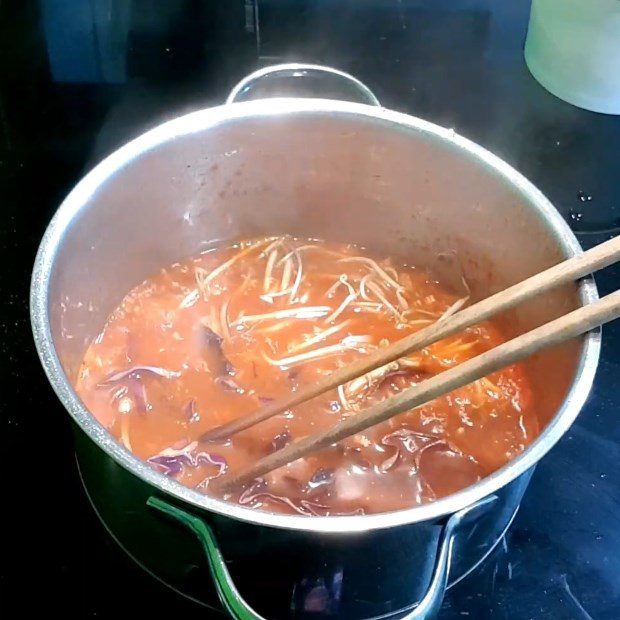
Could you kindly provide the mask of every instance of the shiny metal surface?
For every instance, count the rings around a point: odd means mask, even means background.
[[[208,511],[251,523],[310,532],[359,532],[430,520],[456,512],[505,486],[533,466],[558,440],[574,420],[586,398],[594,376],[600,345],[600,332],[589,334],[582,343],[533,360],[534,379],[542,382],[551,360],[558,379],[548,393],[546,429],[523,455],[479,483],[432,504],[383,515],[313,518],[263,513],[209,498],[166,478],[126,451],[94,420],[70,386],[85,348],[124,293],[163,265],[197,251],[219,239],[278,233],[352,241],[423,264],[443,250],[457,250],[476,295],[480,296],[518,280],[580,250],[579,245],[560,215],[536,188],[500,159],[450,130],[398,112],[347,102],[282,98],[241,103],[199,111],[161,125],[116,151],[86,176],[63,202],[43,238],[34,268],[31,293],[31,314],[36,344],[47,375],[63,404],[86,434],[118,463],[155,487],[183,501]],[[539,324],[566,309],[597,298],[593,281],[587,280],[522,308],[510,321],[517,331]]]
[[[248,605],[236,587],[221,551],[216,537],[210,527],[200,518],[157,497],[153,496],[148,499],[147,504],[181,523],[196,535],[200,542],[208,561],[210,571],[220,599],[231,617],[237,620],[264,620],[264,618]],[[445,589],[447,588],[455,540],[463,523],[475,519],[488,510],[491,505],[498,499],[494,496],[490,496],[451,515],[444,526],[438,541],[433,576],[426,592],[414,609],[406,613],[401,620],[422,620],[435,617],[440,609]]]
[[[226,105],[244,100],[244,96],[259,84],[263,86],[270,83],[274,78],[285,77],[306,79],[314,74],[321,78],[332,76],[353,86],[360,99],[360,103],[381,107],[381,103],[373,92],[362,82],[350,74],[333,68],[319,65],[303,63],[286,63],[262,68],[250,74],[239,81],[231,91],[226,100]],[[251,99],[259,98],[255,96]]]
[[[198,510],[174,501],[175,506],[202,518],[213,530],[238,591],[252,608],[271,619],[304,617],[304,610],[316,606],[317,592],[323,602],[318,617],[356,618],[370,620],[403,618],[425,596],[433,581],[443,577],[435,558],[446,520],[425,522],[363,532],[323,533],[297,531],[255,525]],[[80,474],[91,505],[109,533],[126,553],[145,570],[177,592],[211,609],[221,609],[215,585],[208,576],[209,568],[200,545],[187,530],[146,506],[154,487],[120,466],[90,440],[81,430],[76,428],[75,443]],[[462,580],[490,555],[500,543],[514,517],[530,478],[530,470],[499,490],[488,510],[462,522],[455,533],[447,589]],[[257,587],[257,574],[266,586]],[[159,494],[169,504],[172,498]],[[439,597],[444,593],[435,588],[434,593]]]

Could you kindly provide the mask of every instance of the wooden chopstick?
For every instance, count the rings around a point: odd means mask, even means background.
[[[620,317],[620,289],[594,303],[582,307],[513,339],[437,375],[407,390],[346,419],[325,432],[302,439],[260,460],[252,466],[239,473],[226,475],[216,481],[218,490],[230,490],[313,452],[327,447],[405,411],[418,407],[431,400],[521,360],[542,349],[578,336],[598,326]]]
[[[501,312],[512,308],[544,292],[582,277],[612,264],[620,259],[620,236],[592,248],[582,254],[562,262],[462,310],[451,317],[437,322],[388,346],[370,354],[316,382],[285,398],[274,402],[250,414],[214,428],[203,435],[203,440],[216,440],[230,436],[352,380],[368,372],[405,356]]]

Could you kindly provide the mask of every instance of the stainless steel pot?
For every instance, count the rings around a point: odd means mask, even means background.
[[[202,540],[221,596],[234,616],[258,617],[235,590],[207,521],[211,523],[224,552],[246,575],[275,573],[274,594],[292,557],[337,576],[338,588],[326,587],[324,614],[346,618],[375,616],[428,617],[438,610],[445,586],[464,575],[497,541],[515,513],[534,466],[568,429],[585,401],[593,379],[600,348],[600,332],[533,358],[529,363],[544,431],[522,455],[479,483],[434,503],[393,513],[363,516],[310,518],[260,512],[207,497],[159,474],[126,450],[87,412],[71,386],[85,349],[126,292],[153,272],[218,240],[281,233],[354,242],[440,270],[439,253],[456,249],[475,296],[484,296],[581,251],[577,241],[557,211],[538,190],[506,163],[452,131],[413,117],[382,108],[370,90],[350,76],[331,69],[307,65],[282,65],[254,73],[235,87],[226,105],[198,111],[162,124],[116,151],[87,174],[63,202],[44,235],[34,267],[31,294],[31,314],[36,345],[49,380],[80,430],[82,460],[101,467],[100,486],[139,487],[116,507],[121,512],[154,494],[151,504],[188,525]],[[586,279],[525,305],[503,319],[508,332],[519,333],[598,297],[592,279]],[[270,98],[241,102],[237,100],[282,88],[282,78],[297,88],[309,78],[345,81],[364,103],[312,98]],[[153,545],[168,524],[151,514],[134,525],[153,534]]]

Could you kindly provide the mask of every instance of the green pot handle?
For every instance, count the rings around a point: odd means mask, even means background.
[[[208,560],[209,568],[221,602],[232,618],[236,620],[266,620],[246,603],[236,588],[228,570],[212,530],[202,519],[153,495],[147,501],[148,505],[159,510],[188,527],[200,540]],[[431,620],[439,611],[448,581],[454,541],[459,528],[463,523],[479,516],[489,508],[496,500],[496,496],[490,496],[450,516],[444,527],[439,538],[437,555],[430,584],[425,595],[415,608],[400,620]]]
[[[215,584],[220,601],[231,617],[237,620],[267,620],[252,609],[244,600],[236,588],[224,560],[212,530],[202,519],[155,496],[151,496],[147,501],[148,505],[161,511],[189,528],[198,538],[202,546],[208,561],[210,571]]]

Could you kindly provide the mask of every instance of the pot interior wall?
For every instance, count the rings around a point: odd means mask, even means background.
[[[375,118],[343,113],[297,113],[280,116],[250,116],[234,119],[171,138],[136,157],[117,170],[84,198],[87,203],[66,233],[54,264],[50,295],[53,340],[67,376],[74,377],[86,346],[101,330],[107,316],[131,288],[162,267],[207,247],[218,240],[288,233],[293,235],[359,243],[383,255],[392,255],[440,272],[446,268],[440,253],[455,250],[476,298],[489,294],[559,261],[567,252],[549,224],[543,220],[517,186],[445,137]],[[529,361],[543,423],[554,414],[574,375],[580,344],[574,343],[540,355]],[[546,295],[503,319],[510,335],[544,322],[579,304],[574,286]]]

